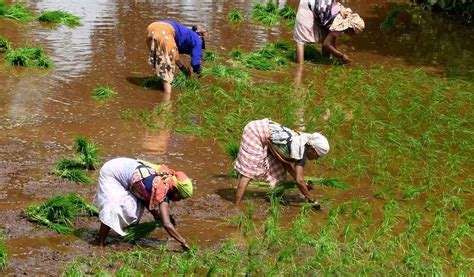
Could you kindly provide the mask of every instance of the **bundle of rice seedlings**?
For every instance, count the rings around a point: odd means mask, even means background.
[[[4,242],[4,238],[3,231],[0,231],[0,269],[2,269],[2,270],[6,268],[8,263],[8,257]]]
[[[233,81],[249,81],[250,77],[250,75],[246,72],[245,71],[234,68],[219,64],[218,64],[211,67],[206,68],[202,71],[203,76],[212,75],[220,77],[223,79]]]
[[[296,11],[290,6],[286,5],[281,9],[279,11],[279,15],[284,18],[287,19],[295,19],[296,17]]]
[[[237,48],[232,49],[229,54],[232,59],[237,60],[241,60],[243,58],[244,54],[243,50],[242,49],[237,47]]]
[[[322,178],[308,177],[304,177],[307,182],[317,183],[322,185],[339,189],[349,189],[353,186],[339,179],[335,178]],[[284,182],[280,185],[276,187],[269,192],[269,195],[276,196],[281,196],[284,192],[285,190],[290,189],[297,188],[296,183],[294,180],[290,180]],[[260,183],[267,183],[265,182],[257,182]]]
[[[154,75],[154,76],[147,77],[147,78],[142,81],[141,85],[146,88],[155,89],[161,89],[162,87],[162,79]]]
[[[253,68],[264,71],[271,71],[275,68],[274,67],[273,63],[262,55],[257,53],[251,53],[246,56],[244,60],[244,64],[246,67]]]
[[[76,194],[72,193],[69,193],[57,196],[52,198],[37,206],[30,206],[25,210],[25,214],[30,221],[35,221],[61,234],[71,233],[73,231],[72,222],[77,216],[81,215],[94,216],[98,214],[97,208],[86,203],[86,201]]]
[[[63,24],[72,27],[80,25],[80,18],[69,13],[64,11],[58,10],[56,11],[48,11],[43,13],[38,17],[38,21],[45,22],[60,24]]]
[[[6,38],[2,36],[0,36],[0,52],[10,51],[9,50],[11,49],[11,45],[9,41]]]
[[[34,66],[39,67],[48,68],[52,67],[52,63],[49,58],[45,54],[42,48],[23,47],[25,48],[20,48],[9,51],[5,59],[12,65],[30,67]]]
[[[68,179],[72,181],[80,183],[89,184],[93,183],[93,179],[89,178],[84,170],[80,169],[65,169],[61,171],[58,171],[57,175],[60,177]]]
[[[203,60],[206,62],[213,62],[217,60],[217,55],[214,51],[206,49],[204,52],[204,55]]]
[[[243,20],[243,16],[241,14],[239,10],[233,9],[235,10],[233,10],[227,14],[227,19],[232,22],[236,23],[241,21]]]
[[[187,78],[186,75],[181,72],[175,78],[172,83],[172,87],[176,89],[185,89],[195,90],[199,88],[199,82],[196,80],[192,78]]]
[[[236,142],[229,142],[223,145],[223,147],[225,152],[229,157],[232,160],[230,161],[235,161],[237,157],[239,152],[240,144]]]
[[[261,3],[254,3],[252,7],[253,9],[252,14],[252,18],[260,22],[265,25],[269,26],[273,26],[274,25],[278,22],[281,17],[279,13],[279,11],[276,4],[271,1],[269,1],[265,4]]]
[[[125,237],[123,239],[125,242],[134,243],[141,239],[142,239],[148,236],[157,228],[161,228],[162,226],[161,222],[155,221],[150,221],[152,222],[138,223],[140,224],[133,225],[127,228],[127,233]]]
[[[99,100],[104,100],[109,98],[115,95],[117,95],[117,91],[116,93],[112,88],[104,86],[102,86],[94,89],[94,96],[93,94],[94,99]]]
[[[0,16],[4,16],[4,15],[6,12],[8,8],[8,7],[4,1],[5,0],[0,0]]]
[[[17,2],[10,6],[5,5],[3,8],[3,16],[9,18],[21,21],[26,21],[30,20],[34,17],[33,16],[28,10],[24,4],[22,3]]]
[[[86,138],[81,136],[75,136],[75,145],[74,149],[79,156],[79,160],[84,164],[86,168],[90,170],[94,170],[98,168],[98,165],[103,161],[98,155],[100,148]]]

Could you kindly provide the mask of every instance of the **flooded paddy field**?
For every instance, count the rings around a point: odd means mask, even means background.
[[[24,2],[35,15],[46,10],[64,10],[80,17],[81,26],[72,27],[32,21],[22,22],[0,17],[0,35],[8,39],[14,48],[29,46],[42,47],[54,65],[50,70],[9,66],[0,52],[0,216],[8,262],[3,273],[7,275],[98,275],[159,275],[167,272],[179,274],[252,275],[385,274],[439,274],[468,276],[473,274],[473,232],[474,206],[472,177],[474,61],[472,27],[447,17],[424,11],[403,2],[395,23],[388,29],[380,28],[386,17],[398,4],[384,1],[342,1],[365,18],[366,30],[358,37],[343,36],[337,46],[356,61],[350,66],[335,65],[319,58],[319,46],[308,52],[313,54],[301,68],[291,59],[269,71],[251,69],[231,57],[232,50],[239,47],[245,54],[281,40],[290,41],[289,56],[293,53],[292,29],[284,19],[269,28],[251,19],[253,1],[53,1]],[[122,242],[118,234],[110,234],[104,249],[94,245],[99,225],[97,218],[81,217],[74,222],[74,234],[62,235],[26,219],[23,210],[59,194],[74,192],[91,202],[97,186],[76,183],[53,174],[55,163],[70,155],[76,135],[87,137],[101,148],[100,156],[105,160],[123,156],[163,163],[186,172],[194,181],[195,193],[191,199],[172,204],[171,213],[177,218],[179,231],[193,246],[191,253],[181,254],[179,246],[161,229],[135,245]],[[304,200],[296,190],[285,193],[282,203],[268,199],[268,188],[253,185],[247,190],[243,212],[234,207],[236,180],[230,172],[232,162],[224,150],[226,144],[238,142],[244,126],[249,120],[269,117],[290,127],[323,132],[331,142],[331,151],[327,157],[307,165],[307,176],[339,178],[352,185],[348,190],[316,185],[315,192],[323,206],[321,212],[304,208]],[[217,57],[203,62],[203,77],[165,96],[160,89],[146,88],[142,82],[154,73],[148,66],[144,32],[149,23],[161,19],[173,19],[185,25],[204,24],[211,33],[206,45]],[[104,101],[93,99],[93,90],[101,85],[113,88],[118,94]],[[245,17],[241,23],[231,24],[226,17],[235,8]],[[279,8],[288,5],[296,9],[298,1],[278,1]],[[88,173],[96,181],[98,170]],[[143,222],[153,218],[146,213]]]

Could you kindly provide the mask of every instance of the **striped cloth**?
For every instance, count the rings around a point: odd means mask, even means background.
[[[282,162],[277,160],[269,151],[268,145],[268,141],[270,137],[269,120],[267,119],[250,121],[244,128],[238,156],[236,160],[234,168],[241,174],[252,179],[263,179],[265,176],[272,188],[280,182],[286,180],[287,175],[286,170]]]

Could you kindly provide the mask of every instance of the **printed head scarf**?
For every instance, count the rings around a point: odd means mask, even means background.
[[[352,28],[356,34],[357,34],[361,33],[364,29],[365,28],[365,24],[363,20],[358,14],[353,12],[350,8],[346,8],[339,4],[341,8],[341,12],[335,17],[329,29],[331,31],[343,31]],[[344,18],[342,14],[346,14]]]
[[[322,134],[318,133],[314,133],[310,135],[309,135],[307,144],[314,148],[319,157],[322,157],[328,154],[330,148],[329,145],[328,140]]]
[[[175,172],[176,182],[175,186],[179,193],[182,198],[185,199],[191,197],[193,193],[193,188],[192,183],[190,179],[184,172],[179,171]]]

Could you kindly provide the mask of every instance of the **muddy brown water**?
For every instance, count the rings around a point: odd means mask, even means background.
[[[136,247],[121,242],[117,235],[110,235],[106,249],[98,249],[92,245],[98,226],[97,220],[80,218],[76,224],[79,229],[74,235],[59,235],[45,228],[29,222],[22,217],[21,210],[30,205],[64,192],[74,191],[91,200],[96,186],[79,185],[59,179],[50,173],[55,161],[70,154],[73,136],[78,135],[86,136],[101,146],[105,160],[121,156],[142,158],[169,165],[184,171],[195,180],[196,193],[193,199],[177,203],[172,208],[172,213],[178,216],[180,232],[191,241],[205,247],[214,245],[232,236],[238,231],[226,223],[226,218],[237,214],[232,204],[236,180],[227,177],[229,161],[217,143],[210,138],[197,138],[165,131],[150,130],[131,122],[120,119],[119,112],[128,109],[151,108],[166,100],[159,90],[147,90],[129,81],[153,74],[146,62],[147,54],[144,41],[144,31],[149,23],[158,19],[173,19],[186,25],[203,23],[210,31],[209,48],[223,55],[237,45],[247,50],[253,50],[267,42],[283,38],[291,40],[291,30],[279,25],[268,29],[248,19],[252,1],[59,1],[47,0],[27,3],[34,12],[61,9],[82,17],[82,25],[75,28],[37,23],[18,23],[0,18],[0,35],[7,37],[16,48],[26,44],[42,46],[55,64],[54,69],[48,71],[0,66],[0,227],[4,230],[11,263],[6,274],[55,275],[62,271],[66,263],[79,256],[99,257],[112,252]],[[473,50],[474,40],[468,28],[444,19],[436,19],[436,24],[422,27],[409,23],[411,15],[402,14],[399,24],[406,27],[390,33],[382,33],[378,27],[384,16],[395,6],[384,1],[342,1],[365,17],[367,29],[361,36],[343,40],[340,47],[354,58],[357,64],[364,66],[376,64],[411,66],[421,66],[438,74],[472,76]],[[368,180],[350,180],[356,185],[354,189],[342,193],[326,188],[317,189],[320,197],[326,196],[341,201],[357,197],[376,202],[367,188]],[[105,84],[116,89],[120,94],[105,103],[98,103],[91,98],[92,89]],[[250,188],[245,198],[255,200],[258,215],[264,215],[268,207],[264,189]],[[145,248],[165,244],[178,247],[163,231],[158,231],[142,243]],[[229,25],[225,18],[231,9],[238,9],[248,18],[237,27]],[[284,220],[288,220],[298,213],[297,204],[283,207]],[[311,79],[312,64],[306,64],[303,73],[303,80]],[[317,175],[325,169],[310,164],[309,175]],[[278,74],[292,80],[294,67],[290,66],[287,72]],[[326,217],[324,210],[313,217],[316,222]],[[453,62],[449,56],[459,56],[463,62]],[[291,195],[293,202],[301,200],[297,195]],[[288,1],[295,8],[298,1]],[[171,100],[180,92],[174,91]],[[279,5],[284,5],[286,1],[278,1]]]

